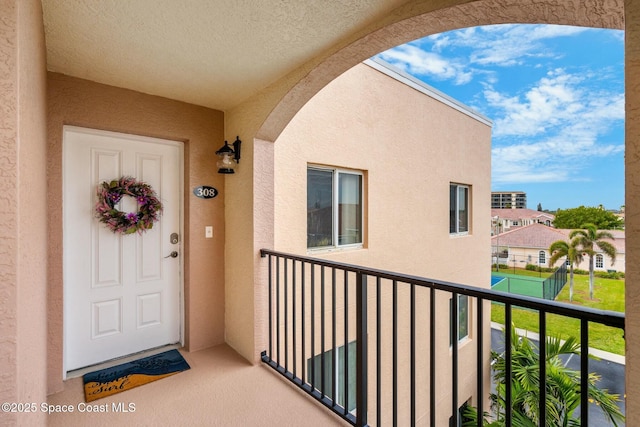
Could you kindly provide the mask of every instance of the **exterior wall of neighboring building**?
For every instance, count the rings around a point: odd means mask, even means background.
[[[510,267],[526,268],[527,263],[542,267],[552,267],[549,263],[551,254],[548,250],[552,243],[558,240],[570,241],[569,236],[572,230],[562,229],[551,229],[545,230],[541,224],[536,224],[513,230],[492,238],[492,264],[496,262],[496,254],[500,252],[500,263],[506,264]],[[614,270],[620,272],[625,272],[625,266],[626,262],[625,235],[623,231],[610,230],[615,239],[609,241],[616,249],[617,253],[615,263],[595,246],[596,256],[601,255],[602,265],[594,263],[594,271],[603,271]],[[582,262],[574,265],[575,269],[589,270],[589,259],[585,256]],[[554,266],[559,267],[562,261],[558,261]]]
[[[544,267],[559,267],[562,263],[561,259],[553,266],[549,265],[550,254],[547,248],[538,248],[520,247],[508,246],[508,257],[501,257],[500,262],[506,264],[510,268],[514,266],[518,268],[524,268],[528,264]],[[610,258],[604,254],[600,253],[603,262],[602,267],[595,266],[594,271],[606,271],[613,270],[619,272],[625,272],[625,253],[619,253],[617,254],[615,263],[612,263]],[[589,262],[588,258],[584,258],[582,263],[578,264],[574,264],[574,269],[579,269],[588,271],[589,267]],[[544,258],[545,262],[540,263],[540,252],[544,252]],[[495,256],[492,262],[495,263]],[[505,248],[501,244],[500,248]]]
[[[225,232],[223,191],[213,200],[195,198],[192,189],[205,183],[220,189],[224,188],[224,180],[215,167],[215,153],[224,139],[223,113],[210,109],[53,73],[48,74],[48,200],[50,248],[48,254],[49,273],[48,288],[49,311],[48,362],[49,392],[62,389],[63,299],[62,242],[62,127],[66,124],[180,141],[184,141],[184,234],[181,238],[181,255],[183,259],[184,291],[184,338],[186,348],[192,351],[224,343],[224,242]],[[204,233],[205,226],[214,226],[214,238],[206,239]]]
[[[490,285],[489,272],[484,261],[489,255],[489,230],[484,226],[489,220],[490,162],[491,125],[487,120],[456,104],[447,104],[438,99],[438,94],[423,85],[412,87],[416,82],[403,80],[403,76],[387,69],[388,75],[362,63],[345,73],[319,92],[297,115],[275,143],[275,250],[298,254],[307,254],[333,260],[486,288]],[[365,200],[364,241],[361,249],[307,250],[307,169],[309,165],[325,165],[360,171],[364,174]],[[471,189],[471,228],[468,234],[454,236],[449,233],[450,183],[467,184]],[[441,325],[442,333],[438,338],[437,363],[439,374],[446,376],[451,364],[450,359],[448,329]],[[475,370],[461,370],[460,404],[474,395]],[[460,367],[475,364],[475,349],[470,341],[461,345]],[[448,319],[448,296],[438,303],[438,318]],[[438,400],[447,409],[447,391]],[[462,254],[474,254],[464,257],[464,262],[450,262]],[[479,331],[472,321],[471,340]],[[428,325],[427,318],[420,325]],[[441,414],[450,413],[443,408]]]

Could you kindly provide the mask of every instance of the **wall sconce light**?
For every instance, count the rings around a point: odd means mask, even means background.
[[[226,140],[224,146],[219,149],[215,154],[219,157],[218,162],[217,160],[218,173],[223,174],[233,174],[236,164],[238,164],[240,159],[240,155],[241,141],[237,135],[235,142],[234,140],[232,149]]]

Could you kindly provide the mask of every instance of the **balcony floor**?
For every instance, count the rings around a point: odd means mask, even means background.
[[[166,426],[186,425],[195,426],[316,426],[347,425],[304,393],[287,382],[265,365],[252,366],[228,346],[222,345],[213,348],[192,353],[181,351],[192,369],[103,399],[95,400],[91,405],[107,405],[108,413],[78,413],[78,404],[84,401],[82,377],[66,380],[64,391],[48,396],[49,405],[74,405],[75,413],[55,413],[48,416],[48,426],[105,426],[109,425]],[[111,405],[123,402],[125,407],[130,403],[135,404],[135,412],[123,413],[113,413]]]

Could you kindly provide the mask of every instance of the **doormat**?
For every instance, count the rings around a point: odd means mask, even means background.
[[[85,397],[86,403],[102,398],[173,375],[191,368],[178,351],[174,349],[165,352],[112,367],[85,374],[83,378]]]

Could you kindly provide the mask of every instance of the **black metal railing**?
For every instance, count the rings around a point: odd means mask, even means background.
[[[490,302],[502,303],[505,308],[505,356],[509,361],[511,350],[512,308],[519,307],[539,311],[539,335],[545,338],[547,313],[581,319],[581,408],[588,408],[588,324],[593,322],[624,329],[624,314],[576,307],[556,302],[363,267],[263,249],[260,256],[268,258],[269,328],[268,348],[261,354],[263,361],[345,420],[356,426],[375,425],[460,425],[460,404],[469,401],[481,414],[487,410],[490,381]],[[511,425],[511,387],[506,387],[505,425]],[[540,358],[541,390],[545,390],[544,377],[544,358]],[[545,419],[544,391],[539,406],[541,420]],[[588,410],[581,413],[581,425],[588,425]],[[506,377],[510,383],[512,373],[507,362]],[[540,352],[544,351],[545,339],[540,339]]]

